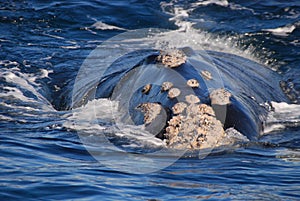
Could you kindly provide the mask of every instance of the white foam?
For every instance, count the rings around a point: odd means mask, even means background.
[[[256,11],[250,8],[248,8],[239,4],[238,4],[231,2],[230,1],[229,5],[228,5],[231,10],[244,10],[249,11],[254,15],[258,15],[258,13],[254,12]]]
[[[287,36],[291,33],[296,29],[296,26],[294,25],[286,25],[286,26],[270,29],[263,29],[263,31],[267,31],[272,33],[274,35],[283,36]]]
[[[5,86],[5,87],[2,88],[5,90],[7,90],[7,92],[3,94],[0,95],[3,97],[7,97],[11,96],[15,98],[16,99],[18,99],[25,102],[35,102],[33,98],[29,98],[25,96],[24,95],[22,91],[17,88]]]
[[[126,147],[142,147],[146,146],[159,147],[163,146],[164,142],[157,138],[148,132],[144,130],[144,126],[126,125],[123,124],[118,121],[118,116],[121,116],[120,112],[118,108],[118,102],[107,99],[96,99],[89,102],[85,105],[72,111],[72,115],[69,113],[65,115],[66,120],[63,124],[63,126],[68,128],[75,129],[84,142],[86,138],[86,134],[89,134],[88,137],[94,136],[96,137],[100,137],[107,140],[103,140],[108,144],[114,145],[108,141],[107,133],[111,138],[120,137],[127,140],[131,144],[127,144]],[[106,124],[100,124],[105,120]]]
[[[0,65],[6,66],[15,65],[13,66],[17,66],[20,64],[18,62],[14,61],[4,60],[0,60]]]
[[[30,121],[37,122],[41,122],[44,118],[48,124],[49,118],[53,114],[56,118],[57,112],[48,101],[44,96],[37,91],[39,87],[37,82],[35,84],[36,77],[32,74],[21,73],[19,67],[14,67],[7,69],[2,67],[0,70],[1,77],[8,83],[3,86],[3,90],[1,90],[0,95],[2,102],[0,102],[1,108],[4,108],[5,113],[1,114],[0,117],[1,120],[16,122],[28,123]],[[42,70],[41,76],[44,77],[48,74]],[[19,64],[15,62],[15,66],[19,66]]]
[[[126,30],[126,29],[111,25],[104,23],[100,21],[95,22],[93,25],[90,26],[98,30]]]
[[[1,93],[2,98],[3,97],[12,97],[21,101],[29,103],[35,103],[36,106],[39,105],[45,108],[52,109],[53,109],[52,105],[49,102],[43,95],[38,92],[39,87],[40,87],[38,83],[35,82],[38,77],[42,78],[46,76],[48,76],[48,71],[44,69],[42,71],[41,69],[41,74],[37,76],[33,74],[28,74],[20,72],[20,70],[18,67],[14,67],[9,69],[3,68],[0,71],[0,73],[7,83],[9,83],[17,87],[7,86],[4,87],[5,91]],[[35,97],[29,97],[23,93],[26,91],[28,91],[32,93]],[[18,63],[14,65],[18,66]]]
[[[286,127],[282,124],[272,124],[274,125],[269,125],[264,127],[264,131],[263,131],[262,135],[267,134],[272,132],[284,130]]]
[[[191,4],[194,6],[206,6],[212,4],[218,5],[220,6],[227,7],[229,4],[230,3],[226,0],[201,0],[203,1],[198,1],[198,2]]]
[[[0,113],[0,120],[11,121],[15,121],[14,118],[8,116],[2,115]],[[0,103],[1,106],[3,104],[1,103]]]
[[[295,19],[299,17],[300,15],[300,14],[299,10],[295,10],[294,8],[288,7],[283,10],[289,14],[289,15],[285,17],[292,19]]]
[[[169,20],[174,22],[179,28],[175,32],[184,32],[181,37],[171,36],[173,41],[178,40],[178,43],[181,43],[181,46],[188,46],[193,47],[197,46],[198,48],[201,47],[206,50],[210,50],[222,52],[230,53],[244,57],[262,64],[269,62],[265,60],[264,62],[265,58],[258,58],[253,54],[256,52],[256,48],[252,46],[247,47],[247,49],[242,49],[239,44],[239,40],[238,36],[220,36],[211,34],[205,31],[193,28],[193,25],[198,22],[202,24],[205,19],[198,18],[196,19],[190,17],[190,13],[200,6],[206,6],[210,4],[215,4],[220,6],[229,7],[234,10],[234,9],[238,9],[249,10],[248,8],[237,5],[239,4],[228,3],[228,1],[216,0],[199,1],[199,2],[182,5],[178,1],[174,0],[170,2],[164,2],[160,3],[162,11],[172,16]],[[172,33],[169,34],[172,35]]]
[[[276,154],[276,158],[279,158],[287,162],[296,162],[298,165],[300,161],[300,151],[299,149],[289,148],[282,148],[278,150],[277,150]]]
[[[267,133],[274,132],[272,131],[280,130],[284,129],[288,127],[296,127],[300,126],[300,105],[294,104],[290,104],[283,102],[277,103],[279,102],[271,102],[271,106],[273,107],[273,111],[271,111],[268,115],[265,125],[264,134]]]
[[[49,77],[49,73],[52,73],[53,71],[54,70],[40,69],[41,75],[40,74],[39,78],[48,78]]]
[[[60,48],[67,49],[78,49],[81,47],[78,45],[72,45],[70,46],[60,46]]]
[[[65,38],[57,35],[51,34],[44,32],[43,31],[43,35],[46,36],[57,39],[65,40]]]
[[[174,16],[168,20],[173,21],[175,21],[175,26],[176,24],[179,28],[179,31],[185,31],[191,29],[192,25],[194,24],[196,24],[188,21],[183,20],[189,17],[188,11],[183,9],[184,8],[179,7],[175,7],[174,10]]]
[[[272,107],[275,109],[275,112],[280,113],[293,113],[293,116],[300,116],[300,105],[294,104],[290,104],[283,102],[277,103],[279,102],[271,102]]]

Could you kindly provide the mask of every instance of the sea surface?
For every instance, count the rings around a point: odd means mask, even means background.
[[[300,26],[300,0],[246,0],[176,0],[168,1],[142,0],[48,1],[4,1],[0,2],[0,200],[183,200],[300,200]],[[69,111],[76,78],[86,60],[99,46],[105,56],[114,55],[118,47],[104,48],[103,44],[113,37],[135,30],[167,30],[165,36],[172,39],[177,44],[191,46],[196,45],[204,49],[232,53],[255,61],[267,66],[278,73],[285,84],[284,88],[291,98],[289,103],[271,103],[272,109],[265,124],[265,130],[257,141],[238,144],[231,147],[190,154],[183,153],[180,157],[171,153],[153,154],[164,146],[161,141],[145,134],[140,127],[122,125],[123,130],[114,130],[112,115],[119,115],[115,103],[108,100],[95,100],[85,106]],[[110,141],[98,141],[96,136],[104,133]],[[78,85],[77,90],[89,88],[89,85]],[[96,122],[94,114],[95,110],[101,111]],[[119,149],[112,148],[108,142],[113,142]],[[167,45],[162,41],[158,41],[160,46]],[[185,38],[175,37],[183,33]],[[92,73],[87,75],[86,80],[90,79]],[[130,41],[128,48],[135,42]]]

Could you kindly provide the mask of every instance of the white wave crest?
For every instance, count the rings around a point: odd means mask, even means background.
[[[199,24],[207,23],[207,19],[199,17],[195,18],[191,17],[191,13],[197,8],[213,4],[225,7],[228,7],[233,10],[248,10],[253,13],[255,12],[253,10],[231,2],[229,2],[226,0],[209,0],[199,1],[195,3],[179,2],[181,1],[173,0],[170,2],[161,2],[160,6],[161,6],[162,11],[171,16],[169,20],[174,22],[174,24],[178,26],[178,30],[175,32],[183,32],[186,38],[193,38],[194,43],[199,47],[200,46],[206,50],[210,50],[229,53],[241,56],[257,62],[262,64],[266,64],[271,62],[267,58],[259,57],[258,56],[256,47],[250,45],[246,48],[241,48],[240,41],[240,36],[219,36],[198,28],[194,28],[194,25]],[[174,40],[179,40],[187,46],[193,46],[193,44],[185,42],[187,41],[179,37],[175,37]],[[215,22],[208,22],[213,24],[217,22]]]
[[[281,27],[270,29],[263,29],[263,31],[271,32],[273,35],[282,36],[287,36],[291,33],[296,29],[296,26],[292,24],[293,25],[288,25]]]
[[[91,27],[92,27],[98,30],[125,30],[125,29],[115,26],[104,23],[100,21],[98,21],[94,23]]]
[[[192,5],[197,6],[206,6],[212,4],[218,5],[220,6],[227,7],[229,4],[230,3],[226,0],[201,0],[203,1],[199,1],[197,2],[192,4]]]
[[[72,114],[69,113],[65,115],[66,120],[63,125],[65,128],[75,129],[81,138],[84,143],[88,138],[101,139],[103,143],[115,149],[114,145],[107,139],[112,138],[120,138],[125,139],[124,147],[137,148],[137,147],[142,148],[146,146],[149,147],[160,147],[165,146],[163,141],[157,138],[153,135],[145,130],[143,124],[142,126],[130,125],[126,125],[118,122],[118,116],[121,116],[118,106],[118,102],[107,99],[95,99],[90,101],[85,105],[79,108],[73,109]]]
[[[264,134],[269,133],[277,130],[281,130],[286,128],[289,127],[299,127],[300,125],[300,105],[294,104],[290,104],[283,102],[278,103],[276,102],[271,102],[271,105],[273,109],[268,115],[265,125]]]

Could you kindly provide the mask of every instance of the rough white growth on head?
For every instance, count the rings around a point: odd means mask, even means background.
[[[167,91],[173,87],[173,83],[171,82],[163,82],[161,87],[161,91]]]
[[[219,88],[221,89],[217,89],[211,92],[210,96],[211,102],[211,104],[221,105],[225,105],[230,104],[230,101],[231,93],[227,91],[223,88]]]
[[[171,88],[168,93],[168,97],[170,98],[174,98],[179,96],[181,92],[180,89],[176,88]]]
[[[190,94],[191,95],[187,95],[185,98],[188,103],[193,104],[201,102],[200,101],[200,100],[196,95]]]
[[[190,79],[187,81],[187,85],[193,88],[195,88],[199,87],[199,82],[195,79]]]
[[[171,49],[173,50],[165,51],[161,51],[159,56],[157,57],[157,61],[161,62],[164,66],[172,68],[178,67],[186,62],[186,55],[181,50],[175,49]]]

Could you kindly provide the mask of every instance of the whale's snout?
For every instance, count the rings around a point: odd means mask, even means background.
[[[218,139],[222,138],[224,134],[223,124],[217,118],[213,108],[209,105],[210,101],[209,92],[205,80],[212,79],[210,74],[207,70],[198,72],[189,61],[187,56],[183,50],[160,51],[160,54],[151,61],[143,64],[141,68],[131,73],[126,76],[126,81],[129,79],[139,81],[144,84],[136,89],[130,98],[129,103],[129,114],[134,123],[138,125],[144,124],[146,129],[157,137],[166,141],[169,147],[176,148],[180,148],[197,149],[207,147],[211,147],[218,142]],[[147,84],[146,80],[152,81]]]
[[[111,64],[102,77],[96,89],[96,98],[108,98],[118,101],[123,116],[119,118],[121,122],[137,125],[144,125],[146,130],[166,142],[169,147],[176,148],[201,149],[223,144],[227,128],[233,128],[251,139],[256,139],[262,128],[262,119],[266,113],[265,109],[259,106],[258,101],[262,99],[253,93],[256,89],[251,88],[251,83],[245,83],[249,76],[254,77],[250,68],[245,69],[235,66],[231,59],[240,60],[231,54],[217,54],[213,52],[200,51],[196,52],[189,47],[177,49],[165,50],[140,50],[126,54]],[[244,90],[248,91],[257,98],[250,97]],[[249,73],[240,75],[236,74],[245,70]]]

